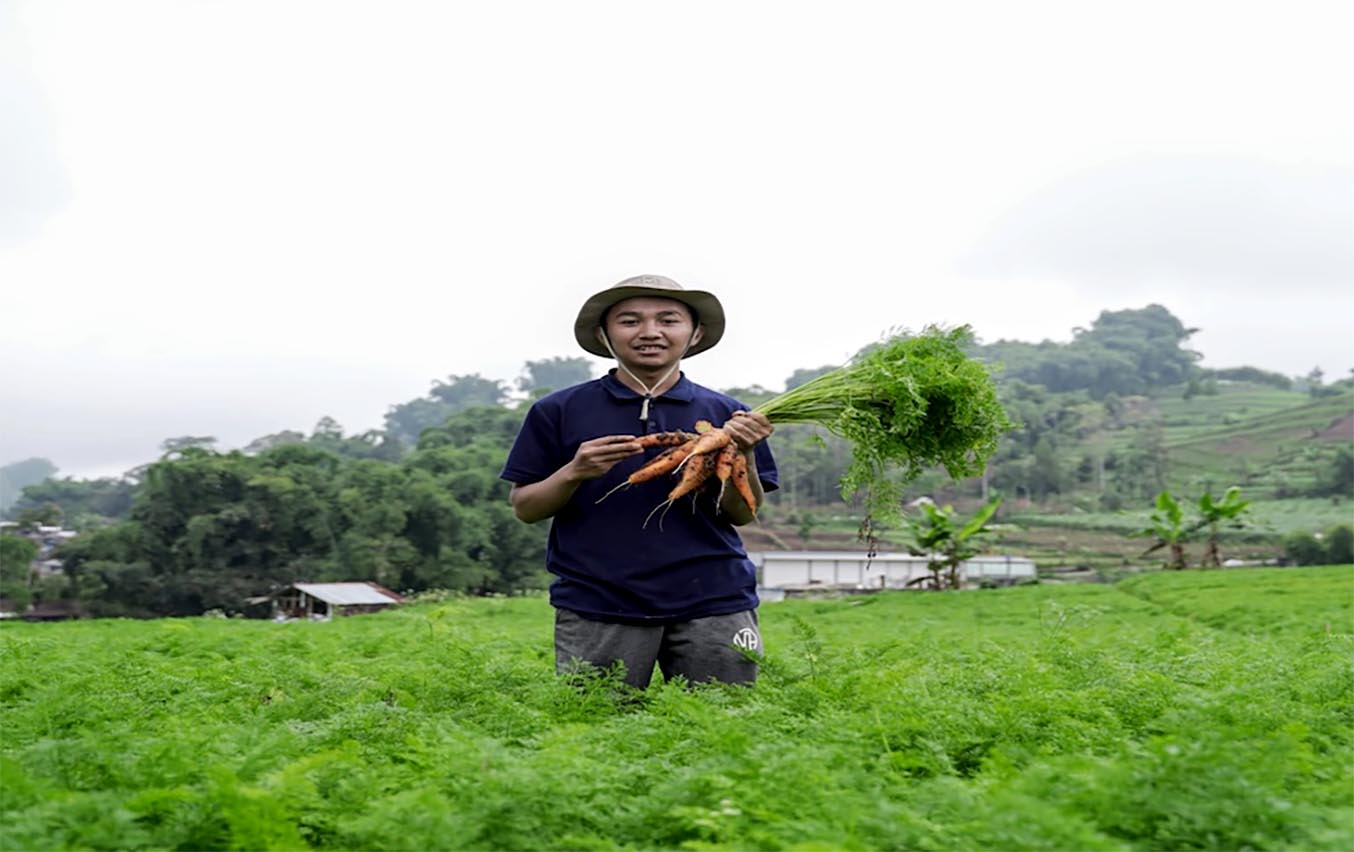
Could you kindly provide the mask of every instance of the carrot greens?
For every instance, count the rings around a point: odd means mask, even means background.
[[[929,467],[942,466],[956,479],[981,473],[999,438],[1012,425],[1000,403],[988,367],[965,353],[964,346],[973,339],[969,326],[946,330],[931,326],[916,336],[900,335],[865,350],[850,363],[765,402],[755,409],[776,424],[806,423],[819,425],[852,443],[852,461],[841,482],[844,499],[864,492],[867,512],[885,518],[898,516],[902,488]]]

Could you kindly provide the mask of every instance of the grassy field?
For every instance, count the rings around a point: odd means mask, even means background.
[[[985,551],[1031,557],[1042,571],[1076,567],[1095,569],[1160,566],[1164,555],[1143,556],[1151,541],[1128,537],[1129,533],[1148,527],[1150,506],[1115,512],[1050,511],[1040,506],[1023,507],[1013,502],[999,514],[1000,525]],[[1338,524],[1354,525],[1354,501],[1325,498],[1299,498],[1284,500],[1255,500],[1247,515],[1248,527],[1242,530],[1223,530],[1220,538],[1223,557],[1255,561],[1276,560],[1283,556],[1282,536],[1294,531],[1323,532]],[[741,530],[750,550],[807,549],[861,549],[856,537],[856,522],[849,518],[824,515],[807,542],[797,535],[795,525],[771,520],[763,526]],[[881,549],[905,550],[907,537],[898,530],[881,531]],[[1186,546],[1188,558],[1195,564],[1202,559],[1205,538],[1202,534]],[[962,510],[970,511],[978,504],[971,500]]]
[[[826,601],[787,601],[762,608],[768,656],[756,689],[666,685],[635,696],[604,679],[579,685],[552,676],[548,605],[540,598],[452,600],[333,622],[279,624],[220,619],[4,625],[0,632],[3,731],[0,848],[302,848],[361,849],[550,848],[971,849],[1354,848],[1354,567],[1146,574],[1115,585],[1041,586],[944,594],[906,593]]]
[[[1354,525],[1354,502],[1327,498],[1304,498],[1284,500],[1255,500],[1247,513],[1247,527],[1244,534],[1230,536],[1234,539],[1248,537],[1278,538],[1293,531],[1322,532],[1338,524]],[[1098,530],[1123,534],[1145,528],[1152,512],[1150,506],[1137,509],[1114,512],[1092,512],[1041,514],[1012,511],[1004,520],[1017,524],[1032,526],[1053,526],[1069,529]]]

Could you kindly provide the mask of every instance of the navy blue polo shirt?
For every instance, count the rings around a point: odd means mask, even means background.
[[[669,623],[748,610],[757,606],[755,571],[735,527],[716,511],[713,488],[679,499],[661,519],[656,515],[644,526],[648,515],[677,483],[672,475],[615,492],[599,505],[596,501],[662,450],[653,449],[617,464],[605,476],[582,483],[553,519],[547,547],[547,569],[558,577],[551,585],[551,603],[595,620],[629,623]],[[609,435],[633,435],[676,430],[693,431],[697,420],[704,419],[721,426],[735,410],[749,410],[737,400],[689,381],[683,374],[671,389],[651,401],[648,421],[639,419],[643,397],[616,380],[614,370],[605,377],[547,395],[531,406],[500,477],[518,485],[542,481],[572,460],[581,442]],[[753,452],[764,491],[778,488],[778,472],[765,441]]]

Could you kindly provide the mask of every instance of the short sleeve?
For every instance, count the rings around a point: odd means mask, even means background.
[[[529,410],[500,475],[501,479],[521,485],[530,484],[544,480],[556,472],[568,459],[561,458],[563,451],[560,438],[558,409],[538,401]]]

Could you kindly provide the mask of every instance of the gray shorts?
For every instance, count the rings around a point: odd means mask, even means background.
[[[649,685],[656,664],[666,680],[680,675],[693,684],[712,680],[736,684],[753,684],[756,680],[759,667],[745,656],[744,649],[760,656],[763,652],[756,609],[665,625],[629,625],[589,620],[570,610],[556,608],[555,644],[557,672],[565,673],[584,665],[606,668],[617,661],[624,663],[626,683],[641,689]]]

